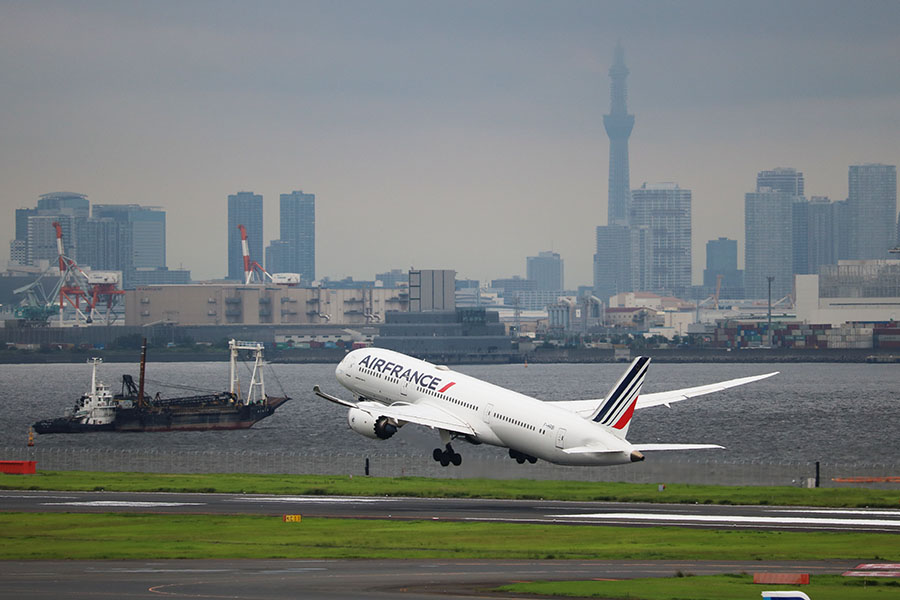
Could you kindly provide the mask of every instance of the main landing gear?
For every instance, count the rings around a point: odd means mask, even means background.
[[[445,449],[435,448],[433,452],[433,459],[441,464],[441,466],[446,467],[451,464],[458,467],[462,461],[461,455],[453,450],[451,444],[447,442]]]
[[[538,461],[535,457],[525,454],[513,449],[509,449],[509,456],[514,459],[520,464],[524,464],[527,460],[530,464],[534,464]]]

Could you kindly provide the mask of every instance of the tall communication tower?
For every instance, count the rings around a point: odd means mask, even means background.
[[[634,124],[634,116],[628,113],[626,104],[627,96],[626,79],[629,73],[624,61],[624,50],[620,42],[615,48],[614,61],[609,73],[611,80],[611,105],[610,114],[603,116],[604,126],[610,141],[609,162],[608,225],[628,225],[630,204],[630,179],[628,143]]]

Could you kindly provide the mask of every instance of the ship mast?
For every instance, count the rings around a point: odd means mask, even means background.
[[[233,339],[229,341],[230,355],[230,392],[237,401],[248,405],[254,403],[267,404],[262,365],[263,344],[259,342],[239,341]],[[254,352],[255,360],[246,398],[242,400],[238,373],[236,364],[239,350],[249,350]]]
[[[142,340],[139,381],[138,404],[139,407],[143,408],[144,404],[145,367],[146,361],[146,339],[145,336]]]

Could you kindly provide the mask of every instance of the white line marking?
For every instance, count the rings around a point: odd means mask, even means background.
[[[593,514],[569,514],[545,515],[552,518],[577,519],[620,520],[668,521],[732,523],[811,525],[857,526],[900,527],[900,521],[869,519],[806,518],[798,517],[772,517],[764,516],[758,517],[735,515],[722,515],[718,516],[704,515],[635,513],[595,513]]]
[[[69,502],[41,503],[46,506],[77,506],[100,507],[148,508],[159,507],[199,506],[205,505],[205,503],[162,502],[118,501],[75,501]]]
[[[331,504],[346,503],[361,503],[396,502],[396,499],[390,498],[321,497],[317,496],[289,496],[257,497],[240,497],[228,499],[228,501],[235,502],[292,502],[315,503]]]
[[[843,514],[850,515],[854,514],[867,515],[876,515],[891,516],[900,518],[900,511],[892,510],[873,510],[861,509],[857,510],[851,509],[805,509],[800,508],[796,509],[769,509],[768,512],[816,514]]]

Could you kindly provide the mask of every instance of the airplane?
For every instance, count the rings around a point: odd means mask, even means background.
[[[645,451],[723,449],[716,444],[642,444],[629,442],[626,437],[635,410],[671,403],[772,377],[775,372],[677,390],[639,395],[651,362],[649,357],[638,356],[602,400],[543,401],[392,350],[370,347],[353,350],[336,366],[335,373],[338,382],[356,397],[356,401],[345,400],[324,392],[317,384],[312,388],[316,395],[349,409],[348,424],[353,431],[371,439],[387,440],[409,422],[439,431],[442,447],[435,448],[431,457],[443,466],[460,466],[463,457],[453,449],[451,441],[458,440],[507,448],[511,457],[521,464],[541,459],[558,465],[607,466],[643,461]]]

